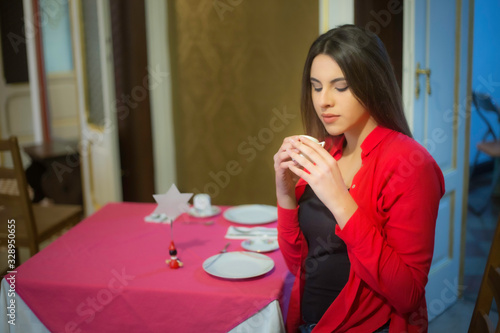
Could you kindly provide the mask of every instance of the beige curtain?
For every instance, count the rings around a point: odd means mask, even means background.
[[[254,203],[275,204],[273,157],[285,136],[303,133],[299,109],[301,77],[304,62],[310,44],[318,36],[318,2],[299,0],[178,0],[169,2],[169,32],[171,44],[172,70],[178,187],[182,192],[209,193],[215,205],[233,205]]]

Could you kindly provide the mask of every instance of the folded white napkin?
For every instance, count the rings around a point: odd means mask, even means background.
[[[170,224],[170,222],[168,219],[166,214],[162,213],[160,214],[156,213],[152,213],[149,215],[147,215],[144,219],[145,222],[157,223],[161,223]]]
[[[230,226],[227,231],[225,238],[228,239],[250,239],[266,237],[266,238],[277,239],[277,228],[259,227],[238,227]]]

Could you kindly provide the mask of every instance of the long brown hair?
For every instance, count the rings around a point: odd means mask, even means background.
[[[330,56],[340,67],[348,83],[350,90],[358,100],[368,111],[379,125],[402,133],[408,136],[412,137],[404,112],[401,94],[388,54],[382,41],[374,34],[353,25],[343,25],[328,31],[317,38],[310,48],[304,67],[302,82],[301,111],[306,133],[322,140],[329,135],[316,113],[312,101],[310,75],[312,62],[317,55],[322,54]]]

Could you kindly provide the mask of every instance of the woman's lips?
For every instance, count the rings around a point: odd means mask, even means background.
[[[339,117],[338,115],[328,114],[323,114],[322,117],[325,123],[332,123],[336,121]]]

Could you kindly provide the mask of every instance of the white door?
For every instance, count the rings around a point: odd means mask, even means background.
[[[455,302],[459,294],[459,274],[462,225],[465,219],[464,184],[464,165],[468,156],[465,155],[466,133],[467,133],[465,111],[470,105],[469,93],[470,88],[468,66],[470,66],[468,38],[469,32],[469,0],[464,0],[414,0],[405,2],[404,74],[403,93],[406,108],[415,139],[425,146],[435,159],[444,173],[446,192],[441,201],[436,228],[434,256],[426,289],[429,320],[434,318]]]
[[[113,201],[121,201],[122,197],[120,168],[116,114],[116,102],[114,96],[112,45],[110,30],[110,21],[109,2],[96,0],[72,0],[71,5],[71,18],[74,46],[74,56],[77,81],[79,104],[79,115],[81,131],[81,145],[80,149],[83,180],[84,199],[86,214],[90,214],[106,203]]]

